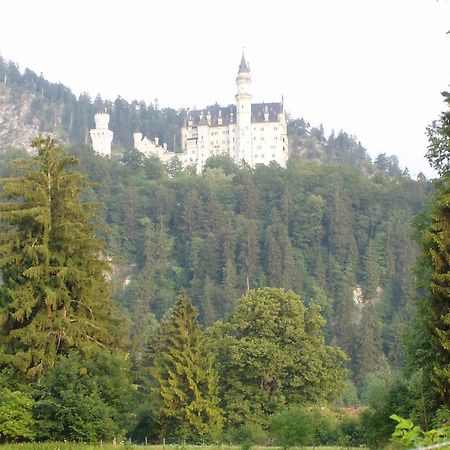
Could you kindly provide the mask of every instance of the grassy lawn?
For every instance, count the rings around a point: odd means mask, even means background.
[[[122,445],[118,444],[114,446],[110,444],[97,445],[83,444],[74,444],[58,442],[52,442],[50,443],[37,443],[15,444],[8,444],[0,445],[0,450],[72,450],[125,450],[129,449],[150,450],[235,450],[239,450],[240,446],[212,445],[208,446],[174,445],[150,445],[146,446],[136,445]],[[361,450],[361,447],[292,447],[291,450],[312,450],[316,449],[325,450]],[[252,450],[281,449],[280,447],[259,447],[253,446]]]

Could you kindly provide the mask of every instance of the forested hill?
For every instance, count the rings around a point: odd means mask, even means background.
[[[125,149],[131,149],[133,145],[133,133],[139,131],[149,137],[158,137],[160,142],[166,142],[171,150],[180,151],[180,128],[183,123],[186,113],[185,109],[160,108],[156,99],[153,103],[147,104],[143,101],[134,100],[130,103],[120,97],[113,101],[103,100],[99,97],[92,99],[85,92],[77,98],[70,89],[60,83],[51,83],[27,68],[22,74],[15,62],[5,60],[0,56],[0,149],[11,147],[29,147],[31,139],[38,133],[51,133],[67,144],[90,144],[89,132],[94,126],[94,114],[106,110],[111,116],[110,127],[114,132],[113,151],[120,154]],[[288,133],[291,159],[311,160],[329,164],[342,164],[358,167],[368,174],[380,171],[395,176],[402,174],[396,157],[380,154],[373,163],[362,145],[354,136],[342,131],[325,136],[323,126],[312,127],[303,119],[290,118],[288,122]]]
[[[200,176],[174,168],[166,169],[157,158],[144,158],[136,151],[128,151],[121,162],[97,157],[89,146],[72,146],[69,151],[80,159],[82,172],[96,184],[89,193],[89,200],[101,201],[105,206],[103,213],[110,229],[104,235],[115,264],[116,296],[129,313],[134,331],[134,345],[138,348],[144,342],[153,314],[158,320],[173,305],[179,291],[184,290],[199,309],[202,322],[207,325],[230,314],[238,298],[250,288],[272,286],[294,289],[308,303],[313,301],[319,304],[326,321],[326,339],[340,345],[351,357],[350,365],[355,381],[362,381],[366,375],[387,361],[395,367],[401,366],[403,356],[400,347],[402,331],[409,317],[409,302],[416,292],[412,269],[416,261],[417,249],[411,238],[413,218],[421,209],[429,187],[425,180],[415,181],[406,176],[391,177],[380,173],[368,178],[361,170],[344,166],[291,161],[286,170],[276,166],[259,166],[255,169],[239,168],[225,157],[209,159],[207,170]],[[8,160],[17,156],[16,152],[3,152],[0,167],[7,172]]]
[[[151,315],[159,319],[173,304],[179,291],[184,289],[199,309],[202,322],[207,325],[229,314],[240,296],[250,288],[265,286],[284,287],[298,292],[305,301],[319,303],[326,321],[327,339],[341,346],[352,357],[349,366],[357,383],[386,361],[396,367],[401,366],[403,357],[400,342],[403,328],[409,317],[409,301],[415,294],[413,272],[417,251],[411,236],[414,217],[422,208],[429,186],[424,176],[415,181],[399,168],[397,158],[382,154],[372,163],[363,146],[353,137],[344,132],[325,137],[322,127],[312,127],[303,119],[289,120],[291,155],[288,168],[259,166],[255,169],[239,168],[225,157],[211,159],[203,175],[197,176],[176,166],[164,167],[158,159],[148,158],[130,148],[133,131],[139,130],[148,136],[158,136],[162,142],[176,143],[185,112],[136,101],[129,103],[120,98],[112,102],[97,98],[93,101],[84,93],[77,99],[67,87],[49,82],[27,69],[22,75],[15,64],[0,59],[0,151],[0,171],[8,177],[9,161],[22,152],[6,147],[22,147],[39,132],[55,133],[80,160],[82,173],[96,183],[88,196],[105,204],[104,216],[109,228],[104,237],[114,262],[115,295],[129,314],[133,325],[135,348],[143,344]],[[88,144],[88,130],[93,127],[93,114],[105,108],[110,113],[117,158],[108,160],[95,155]]]

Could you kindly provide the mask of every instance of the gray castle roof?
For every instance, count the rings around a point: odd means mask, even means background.
[[[244,72],[249,73],[250,71],[249,65],[247,63],[245,59],[244,53],[243,52],[239,68],[239,73],[243,73]]]
[[[208,125],[208,115],[210,115],[210,126],[214,127],[219,126],[219,117],[222,117],[222,126],[226,126],[236,123],[236,105],[231,105],[224,107],[222,107],[216,104],[202,110],[193,110],[188,112],[185,126],[191,125],[195,127],[201,125]],[[259,123],[266,122],[265,118],[265,114],[268,114],[268,118],[267,122],[279,122],[278,114],[283,113],[283,103],[279,102],[273,103],[256,103],[251,105],[251,123]],[[192,124],[188,123],[192,120]]]

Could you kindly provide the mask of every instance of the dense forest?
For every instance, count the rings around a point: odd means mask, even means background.
[[[68,155],[51,138],[36,139],[34,159],[22,149],[4,148],[0,153],[0,172],[3,182],[0,306],[0,384],[6,403],[21,411],[19,432],[3,430],[2,439],[67,439],[93,441],[126,435],[138,441],[149,440],[263,442],[272,439],[284,446],[285,442],[277,433],[292,420],[309,424],[308,444],[367,444],[377,447],[395,430],[389,414],[411,415],[421,426],[431,428],[433,414],[445,403],[427,381],[425,367],[439,383],[442,378],[426,356],[430,351],[425,313],[413,302],[429,288],[430,260],[417,258],[432,240],[422,238],[433,219],[426,213],[435,184],[439,195],[445,192],[445,183],[430,183],[421,175],[414,181],[394,157],[381,154],[373,162],[360,142],[343,131],[326,137],[322,127],[311,127],[304,119],[289,120],[291,155],[287,168],[276,166],[237,167],[229,157],[210,157],[201,176],[172,162],[169,167],[132,149],[130,139],[136,129],[171,143],[185,113],[139,102],[92,100],[83,95],[78,99],[64,86],[50,83],[27,69],[22,75],[14,64],[0,61],[0,77],[17,88],[36,91],[36,114],[59,103],[62,120],[58,132],[67,143]],[[94,112],[106,108],[110,112],[118,151],[112,159],[97,156],[86,142]],[[439,149],[429,157],[439,171],[442,166],[442,127],[430,128],[430,147]],[[362,406],[359,420],[343,414],[344,408]],[[54,122],[43,117],[42,130],[55,133]],[[9,419],[0,400],[0,429]],[[411,333],[411,322],[421,333]]]

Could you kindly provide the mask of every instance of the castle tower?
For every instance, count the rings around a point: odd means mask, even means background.
[[[242,56],[237,78],[236,77],[237,91],[237,95],[235,96],[237,113],[236,114],[237,123],[236,132],[236,143],[234,157],[235,164],[239,164],[244,159],[248,164],[253,165],[251,146],[252,142],[251,111],[251,104],[252,100],[251,89],[251,73],[243,52]]]
[[[96,128],[90,130],[90,135],[92,140],[94,151],[98,153],[103,156],[111,157],[111,145],[113,137],[113,133],[108,127],[110,116],[106,113],[99,113],[94,116]]]

